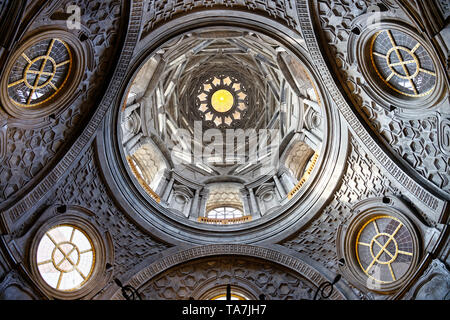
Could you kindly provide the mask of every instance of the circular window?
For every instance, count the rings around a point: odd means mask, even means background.
[[[213,93],[211,100],[212,107],[217,111],[220,112],[226,112],[230,110],[234,103],[234,99],[232,94],[227,90],[221,89]]]
[[[341,270],[351,282],[353,278],[357,285],[382,293],[391,293],[403,286],[411,279],[418,264],[420,256],[420,250],[419,237],[415,227],[403,213],[409,210],[399,199],[391,197],[388,204],[383,203],[380,198],[366,199],[353,206],[353,211],[357,213],[356,217],[349,223],[348,227],[340,230],[346,230],[343,238],[338,231],[337,241],[340,242],[338,258],[344,258],[345,263]]]
[[[433,92],[436,85],[436,74],[435,67],[430,55],[421,43],[407,34],[397,30],[385,30],[377,33],[373,36],[370,53],[374,69],[382,81],[390,88],[404,96],[415,97],[425,96]]]
[[[37,251],[37,264],[40,274],[46,283],[53,288],[62,291],[70,291],[78,289],[84,285],[89,280],[95,265],[95,250],[91,240],[86,233],[77,227],[70,225],[60,225],[50,229],[40,240]]]
[[[38,41],[24,50],[15,62],[8,77],[8,95],[12,103],[25,108],[38,106],[54,98],[63,87],[69,77],[73,62],[71,50],[65,41],[55,38]]]
[[[419,32],[414,32],[412,28],[398,23],[382,22],[379,28],[366,28],[357,38],[357,42],[349,41],[350,59],[353,63],[353,56],[357,59],[358,66],[368,84],[361,85],[365,92],[375,101],[387,109],[398,108],[404,111],[414,112],[419,109],[438,108],[448,92],[444,74],[438,57],[431,46],[425,40],[418,37]]]
[[[82,46],[76,37],[69,33],[58,30],[43,32],[27,41],[14,52],[9,59],[5,69],[5,74],[1,81],[1,98],[7,112],[18,118],[37,118],[53,113],[67,102],[78,85],[84,73],[85,64],[84,53]]]
[[[70,206],[68,207],[49,207],[44,213],[44,217],[55,213],[56,210],[64,210],[64,214],[60,213],[42,224],[36,232],[30,247],[29,263],[31,272],[39,288],[50,298],[65,299],[89,299],[99,291],[106,283],[113,273],[112,263],[113,259],[113,245],[108,232],[100,233],[98,229],[82,216],[87,215],[93,215],[93,213]]]
[[[356,244],[355,251],[357,259],[362,271],[369,277],[375,281],[382,283],[391,283],[403,277],[406,273],[411,265],[414,253],[412,235],[403,223],[399,219],[389,216],[378,216],[369,220],[363,225],[356,238]]]

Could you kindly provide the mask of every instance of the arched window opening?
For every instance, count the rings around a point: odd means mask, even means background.
[[[229,219],[240,218],[244,216],[243,212],[241,210],[231,207],[220,207],[211,210],[207,213],[207,217],[209,218],[220,219]]]

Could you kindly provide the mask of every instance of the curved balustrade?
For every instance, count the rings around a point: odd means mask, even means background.
[[[144,188],[145,191],[159,203],[160,203],[161,200],[158,194],[155,193],[151,187],[147,184],[138,171],[131,157],[129,156],[127,156],[127,160],[134,175],[138,181],[140,185]]]
[[[289,192],[288,197],[290,200],[299,189],[300,191],[300,189],[309,177],[312,171],[313,170],[319,156],[319,154],[317,153],[315,153],[312,158],[311,164],[310,165],[305,172],[303,176],[292,190]]]
[[[231,224],[236,224],[248,222],[252,220],[252,216],[249,215],[237,218],[222,219],[214,218],[202,217],[198,217],[198,222],[209,224],[224,224],[222,225]]]

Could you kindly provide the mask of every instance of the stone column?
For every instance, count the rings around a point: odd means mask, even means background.
[[[276,187],[277,190],[281,198],[283,198],[286,194],[287,193],[285,189],[278,178],[278,177],[276,173],[273,177]]]
[[[196,189],[193,201],[190,212],[189,217],[195,220],[199,217],[199,213],[200,209],[199,207],[200,191],[202,189]]]
[[[251,213],[250,209],[248,196],[249,194],[247,189],[245,188],[241,188],[243,189],[240,189],[243,205],[243,209],[244,213],[245,216],[250,215],[251,215]]]
[[[130,154],[130,152],[134,146],[138,143],[140,139],[143,135],[142,131],[131,138],[126,142],[124,147],[125,147],[126,154]]]
[[[126,107],[123,113],[123,118],[125,118],[129,116],[133,111],[142,106],[141,105],[138,101],[138,103],[136,103]]]
[[[255,217],[261,217],[261,215],[257,202],[253,189],[254,188],[248,188],[250,197],[250,203],[252,208],[251,213],[252,216]]]
[[[159,195],[163,194],[164,191],[170,179],[170,172],[168,169],[164,169],[161,179],[157,187],[156,188],[155,192]]]
[[[163,201],[166,202],[168,201],[170,194],[171,193],[174,182],[174,178],[172,177],[166,187],[162,198]]]
[[[285,172],[283,172],[280,178],[285,190],[287,190],[287,194],[289,192],[295,187],[296,183],[291,179],[290,175]]]
[[[304,138],[305,143],[307,143],[309,147],[315,150],[317,150],[318,149],[321,142],[319,138],[312,132],[309,130],[305,128],[304,128],[302,132],[305,134],[305,140]]]

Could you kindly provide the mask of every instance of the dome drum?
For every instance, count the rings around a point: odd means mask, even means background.
[[[125,112],[130,106],[141,105],[132,112],[137,112],[145,126],[152,131],[151,135],[163,140],[173,136],[178,140],[177,149],[170,143],[162,143],[167,150],[162,152],[166,158],[165,163],[174,163],[174,167],[169,166],[167,173],[161,180],[162,186],[158,187],[160,191],[161,204],[154,202],[146,192],[139,191],[139,183],[133,181],[132,173],[129,178],[122,177],[124,172],[130,172],[127,167],[119,164],[122,168],[120,174],[115,168],[111,182],[122,190],[119,194],[124,195],[125,204],[132,193],[140,201],[125,211],[133,212],[133,216],[142,216],[138,220],[147,221],[158,230],[164,230],[180,240],[185,239],[192,241],[223,242],[223,235],[215,238],[216,231],[231,235],[239,235],[246,242],[257,242],[276,235],[281,236],[279,230],[285,230],[287,226],[297,221],[303,221],[296,224],[299,229],[307,220],[306,216],[313,216],[315,212],[311,208],[319,205],[320,200],[325,198],[317,195],[313,196],[307,189],[322,185],[329,185],[325,188],[319,187],[325,192],[331,192],[332,186],[325,181],[332,175],[323,174],[316,175],[320,167],[326,167],[332,170],[339,168],[342,162],[338,160],[344,156],[344,149],[338,147],[345,135],[338,116],[328,104],[328,100],[324,95],[314,69],[307,63],[308,59],[301,47],[288,46],[288,48],[256,30],[263,30],[268,26],[261,24],[254,30],[246,30],[240,27],[222,26],[211,27],[207,31],[204,27],[200,32],[223,32],[220,30],[231,30],[236,33],[241,32],[243,38],[235,37],[230,42],[220,38],[214,41],[192,38],[198,32],[193,30],[178,37],[177,43],[182,43],[183,39],[191,41],[205,42],[204,54],[201,50],[197,51],[205,56],[216,54],[226,45],[240,41],[248,46],[254,41],[268,41],[267,54],[270,58],[269,52],[276,45],[281,55],[274,51],[273,63],[257,54],[253,65],[243,66],[240,71],[243,74],[263,74],[267,76],[260,76],[262,83],[266,82],[266,89],[270,94],[272,102],[266,101],[269,105],[278,101],[292,109],[289,113],[295,112],[293,119],[306,115],[312,120],[283,124],[281,114],[269,113],[263,118],[256,108],[261,108],[264,101],[255,89],[248,82],[245,75],[240,81],[238,73],[226,73],[222,63],[209,58],[211,68],[202,79],[200,72],[190,73],[185,70],[193,70],[194,63],[198,63],[191,54],[188,58],[179,53],[171,58],[173,62],[176,58],[181,62],[179,66],[172,65],[172,74],[179,77],[179,87],[173,86],[169,78],[164,82],[170,85],[160,93],[158,87],[152,87],[153,92],[150,96],[149,91],[142,93],[132,91],[146,86],[141,83],[133,82],[132,74],[137,75],[141,67],[153,64],[153,71],[145,67],[148,72],[153,72],[153,82],[164,73],[153,61],[164,59],[164,51],[169,55],[177,53],[173,46],[168,50],[162,45],[157,49],[151,41],[147,45],[149,54],[147,58],[143,56],[134,65],[140,67],[130,71],[130,82],[123,91],[133,95],[132,101],[125,96],[119,106],[125,106]],[[210,126],[201,123],[212,119],[199,118],[197,112],[191,113],[184,112],[183,108],[190,106],[186,93],[191,86],[201,88],[194,93],[194,105],[202,109],[202,100],[209,104],[208,94],[227,89],[233,97],[233,106],[228,110],[218,112],[211,106],[213,112],[226,114],[233,111],[237,102],[242,101],[246,106],[237,108],[245,111],[241,118],[254,117],[265,124],[269,145],[277,140],[270,135],[270,130],[278,131],[279,137],[294,137],[305,142],[318,151],[319,156],[315,170],[311,170],[311,176],[299,192],[293,192],[288,199],[288,194],[298,182],[282,164],[278,168],[271,165],[270,150],[265,160],[245,161],[239,166],[239,157],[228,164],[217,157],[217,148],[213,142],[221,135],[226,142],[226,130],[231,129],[240,130],[240,127],[228,127],[225,122],[213,129],[211,136],[207,136]],[[206,181],[216,179],[223,181],[242,181],[241,196],[243,215],[252,217],[244,223],[228,225],[215,225],[200,223],[202,217],[206,217],[206,205],[208,194]],[[185,217],[170,212],[173,200],[177,199],[173,190],[175,186],[184,184],[189,191],[184,199],[186,207],[183,211]],[[282,80],[275,86],[275,77],[284,78],[286,68],[274,69],[281,58],[292,68],[294,75],[303,72],[309,73],[301,80],[295,80],[296,76],[286,74],[290,81]],[[247,157],[256,155],[251,148],[257,148],[252,139],[260,139],[258,134],[252,136],[251,130],[258,131],[250,127],[243,130],[244,134],[250,132],[245,141],[246,146],[241,149],[248,151]],[[105,143],[107,154],[117,147],[118,151],[114,151],[116,161],[123,163],[121,159],[121,140]],[[151,114],[144,105],[153,105],[163,111],[163,99],[167,99],[167,115],[150,116]],[[285,142],[278,141],[275,145],[276,162],[285,157],[286,148],[279,149]],[[196,155],[196,149],[211,154],[213,162],[201,162]],[[291,43],[291,32],[280,25],[278,34],[284,34],[284,45]],[[197,140],[189,140],[190,136],[198,131],[199,127],[206,132],[202,143]],[[111,121],[104,129],[115,128],[117,108],[113,109],[109,117]],[[174,97],[182,98],[184,93],[185,97],[177,112]],[[304,83],[301,87],[289,92],[292,83]],[[154,36],[147,39],[158,39],[158,33],[168,29],[154,30]],[[282,216],[291,216],[282,223],[274,224]],[[235,156],[239,154],[240,148],[230,147]],[[177,27],[181,28],[189,25],[191,21],[185,21]],[[237,121],[236,126],[249,124],[247,120],[241,120],[241,125]],[[303,130],[301,134],[292,135],[293,130]],[[237,143],[242,136],[238,133],[234,138]],[[262,232],[269,226],[273,233]],[[196,85],[191,81],[192,77],[199,79]],[[169,94],[180,90],[178,94],[169,98]],[[306,127],[298,127],[301,123],[311,123]],[[279,206],[274,203],[280,199],[284,205]],[[202,68],[208,71],[208,64],[203,63]],[[106,134],[103,139],[109,140],[112,135]],[[302,112],[298,111],[301,105],[306,109]],[[249,48],[248,52],[262,50]],[[175,228],[183,231],[173,234]],[[255,233],[248,233],[249,227]],[[140,95],[146,100],[138,100]],[[168,221],[170,226],[163,227]],[[141,139],[137,135],[135,140]],[[178,150],[175,154],[171,150]],[[180,175],[180,168],[184,173]],[[205,117],[209,113],[205,111]],[[223,153],[222,157],[228,153]],[[297,212],[294,217],[293,212]]]

